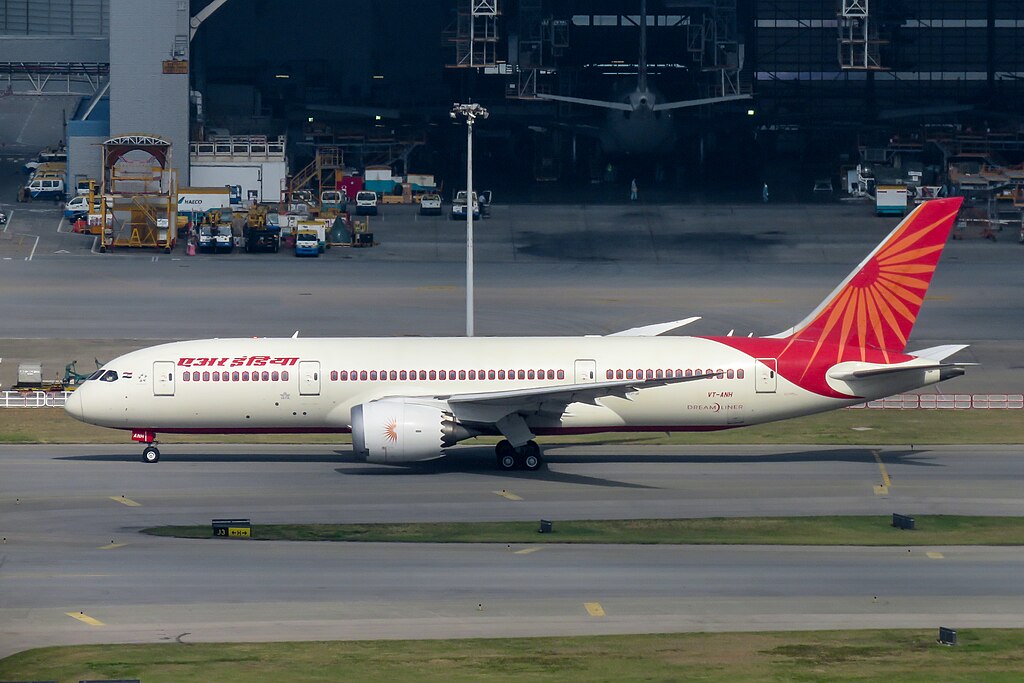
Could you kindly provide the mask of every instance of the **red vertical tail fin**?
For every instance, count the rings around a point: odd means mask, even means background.
[[[812,360],[823,348],[829,348],[837,355],[835,362],[864,359],[867,349],[877,349],[886,354],[904,350],[937,264],[963,200],[959,197],[928,201],[915,208],[821,304],[800,323],[775,337],[788,339],[787,349],[797,342],[814,344],[813,350],[807,348]]]

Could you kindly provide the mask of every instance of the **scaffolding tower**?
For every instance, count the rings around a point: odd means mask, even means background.
[[[713,79],[710,84],[709,97],[721,97],[745,94],[740,81],[740,73],[743,67],[743,46],[738,39],[737,16],[737,0],[698,0],[687,3],[687,7],[705,9],[699,23],[691,24],[688,33],[688,49],[702,72],[713,74]]]
[[[838,27],[838,58],[841,69],[852,71],[883,71],[879,54],[880,46],[888,41],[879,40],[878,34],[870,15],[870,0],[839,0],[837,21]]]
[[[459,0],[456,12],[456,23],[454,35],[448,39],[455,45],[455,62],[447,65],[451,68],[469,68],[492,67],[497,64],[497,50],[498,40],[497,19],[499,15],[498,0]]]
[[[159,248],[170,253],[176,243],[177,215],[177,192],[175,172],[171,164],[171,143],[155,136],[147,135],[125,135],[106,140],[103,144],[103,164],[99,218],[101,237],[101,253],[116,247]]]

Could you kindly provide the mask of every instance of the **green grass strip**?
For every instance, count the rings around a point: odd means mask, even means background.
[[[1024,630],[975,629],[958,631],[959,646],[947,647],[936,644],[936,630],[883,630],[712,634],[704,633],[613,636],[400,641],[101,645],[41,648],[0,660],[0,680],[70,680],[137,678],[149,683],[207,680],[230,683],[277,681],[312,683],[324,681],[377,681],[426,683],[460,681],[588,681],[595,682],[700,680],[712,683],[742,681],[892,681],[930,683],[934,681],[1020,681],[1024,676]]]
[[[497,522],[253,525],[251,538],[261,540],[368,542],[460,543],[483,543],[696,544],[843,545],[871,546],[972,545],[1024,545],[1024,517],[926,515],[915,517],[916,529],[910,532],[891,527],[891,516],[836,516],[562,521],[554,520],[553,533],[538,534],[539,522]],[[162,526],[145,529],[143,533],[182,538],[213,538],[210,525],[193,526]]]

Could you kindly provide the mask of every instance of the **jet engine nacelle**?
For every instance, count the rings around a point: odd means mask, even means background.
[[[371,401],[354,407],[351,412],[352,443],[355,454],[369,462],[391,463],[423,461],[442,457],[442,449],[475,435],[454,420],[452,414],[438,406],[419,403],[403,398],[394,398]]]

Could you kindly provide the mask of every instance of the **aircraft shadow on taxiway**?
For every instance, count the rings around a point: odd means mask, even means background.
[[[545,463],[540,470],[533,472],[519,470],[503,471],[496,468],[492,447],[462,447],[449,451],[446,457],[426,462],[389,465],[367,463],[355,459],[350,450],[325,450],[321,453],[290,453],[284,450],[277,453],[228,453],[206,452],[175,453],[169,447],[162,457],[161,463],[320,463],[345,464],[335,470],[344,475],[424,475],[454,473],[477,473],[512,478],[584,483],[644,488],[649,487],[566,473],[551,471],[547,465],[615,463],[662,464],[749,464],[842,462],[874,463],[873,449],[859,448],[755,454],[729,454],[711,453],[681,454],[629,453],[624,446],[622,453],[572,454],[558,452],[573,446],[561,447],[554,445],[545,447]],[[909,465],[923,467],[943,467],[928,456],[926,449],[882,450],[882,458],[887,465]],[[138,462],[138,456],[134,453],[118,453],[58,456],[57,460],[105,462]]]

